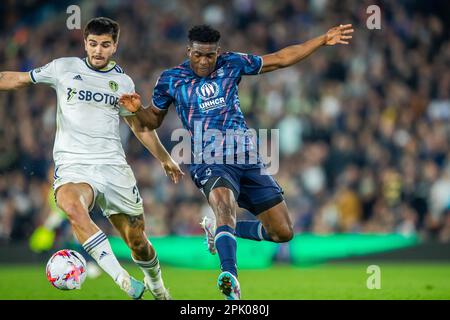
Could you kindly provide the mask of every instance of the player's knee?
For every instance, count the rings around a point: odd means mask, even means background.
[[[78,195],[69,188],[62,188],[56,193],[57,203],[58,207],[64,211],[68,216],[69,219],[73,217],[79,216],[82,211],[86,211],[82,204],[78,199]]]
[[[270,234],[271,237],[273,241],[279,243],[288,242],[293,239],[294,233],[292,228],[293,227],[289,225],[279,229],[275,232]]]

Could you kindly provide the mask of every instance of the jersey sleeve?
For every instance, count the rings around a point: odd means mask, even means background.
[[[129,116],[133,116],[134,114],[123,107],[119,105],[119,116],[125,117]],[[133,81],[129,78],[127,90],[127,93],[134,93],[135,91],[135,85]]]
[[[237,65],[240,70],[240,74],[243,75],[254,75],[259,74],[262,68],[263,62],[262,57],[257,55],[248,54],[242,53],[232,53],[231,55],[233,62]]]
[[[49,85],[53,87],[56,87],[57,83],[57,60],[54,60],[41,67],[33,69],[34,70],[29,71],[30,77],[32,81],[34,84],[38,83],[45,84]]]
[[[167,110],[174,100],[171,94],[171,77],[167,73],[163,73],[158,79],[154,88],[152,98],[152,102],[153,106],[160,110]]]

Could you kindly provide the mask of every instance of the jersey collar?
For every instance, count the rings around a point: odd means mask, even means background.
[[[83,60],[88,68],[97,72],[105,73],[110,71],[113,70],[116,65],[116,62],[112,60],[110,60],[108,64],[104,68],[100,69],[97,69],[91,66],[87,58],[83,58]]]

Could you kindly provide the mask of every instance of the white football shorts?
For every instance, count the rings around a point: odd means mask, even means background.
[[[69,164],[55,167],[54,181],[53,188],[56,194],[57,189],[63,185],[69,183],[86,183],[91,186],[94,193],[94,200],[89,209],[90,212],[96,203],[100,207],[105,217],[115,214],[121,213],[132,216],[143,215],[143,202],[138,190],[133,172],[129,165],[105,165]]]

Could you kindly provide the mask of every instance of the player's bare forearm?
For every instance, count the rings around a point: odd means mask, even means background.
[[[123,94],[119,99],[120,105],[130,112],[133,112],[138,119],[141,125],[146,127],[151,130],[157,129],[161,124],[164,117],[167,112],[162,110],[158,111],[154,110],[151,106],[145,109],[142,105],[140,96],[136,93],[132,93],[130,94]]]
[[[351,24],[347,24],[332,28],[322,35],[307,41],[301,44],[289,46],[274,53],[262,56],[263,66],[261,73],[273,71],[282,68],[288,67],[299,62],[307,57],[323,45],[349,44],[349,41],[352,37],[353,30]]]
[[[148,126],[144,125],[140,118],[135,113],[135,116],[125,117],[125,120],[132,130],[138,140],[149,150],[151,154],[161,162],[165,162],[169,160],[170,156],[166,149],[161,143],[157,134],[155,130],[149,128]]]
[[[322,35],[304,43],[295,45],[289,46],[274,53],[267,55],[263,56],[263,67],[261,73],[268,72],[283,68],[288,67],[297,63],[304,59],[320,47],[324,45],[326,40],[326,35]]]
[[[126,117],[125,120],[128,124],[138,139],[150,152],[153,156],[159,160],[166,174],[174,183],[178,183],[184,174],[177,163],[175,162],[160,141],[158,136],[155,130],[151,130],[147,127],[142,125],[142,124],[137,116],[133,116],[129,117]]]
[[[156,131],[154,130],[150,130],[143,132],[140,137],[140,140],[143,144],[150,152],[150,153],[162,163],[166,162],[170,160],[170,155],[163,145],[161,143]]]
[[[165,114],[163,114],[163,112],[156,113],[151,106],[150,107],[144,108],[141,107],[138,111],[135,112],[135,114],[138,118],[142,124],[144,126],[151,130],[153,130],[159,128],[161,124]]]
[[[32,83],[28,72],[15,72],[3,71],[5,72],[0,72],[0,91],[14,90],[17,89],[24,87]]]

